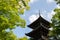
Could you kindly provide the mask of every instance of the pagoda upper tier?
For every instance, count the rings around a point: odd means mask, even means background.
[[[39,18],[29,25],[26,25],[29,27],[33,29],[34,29],[42,23],[45,27],[50,28],[49,24],[50,26],[50,22],[49,22],[42,17],[40,16]]]

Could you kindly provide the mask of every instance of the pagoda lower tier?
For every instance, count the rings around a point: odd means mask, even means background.
[[[29,33],[25,34],[28,36],[32,38],[39,39],[43,39],[42,36],[47,37],[49,32],[49,30],[44,28],[45,27],[40,26],[38,27]]]

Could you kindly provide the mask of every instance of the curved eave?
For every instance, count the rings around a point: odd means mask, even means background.
[[[29,27],[33,29],[34,29],[40,24],[38,23],[43,23],[48,26],[50,25],[50,22],[49,22],[40,16],[39,18],[29,25],[26,25]]]

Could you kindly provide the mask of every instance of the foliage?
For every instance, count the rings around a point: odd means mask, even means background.
[[[29,38],[28,40],[35,40],[33,38]]]
[[[26,23],[25,24],[25,20],[24,20],[20,17],[21,16],[19,15],[24,13],[24,9],[27,9],[28,5],[27,6],[28,2],[27,0],[23,1],[25,0],[16,0],[18,1],[14,0],[7,0],[9,1],[5,0],[0,0],[0,27],[1,29],[0,30],[3,29],[11,28],[10,29],[17,27],[15,26],[19,26],[24,27]],[[20,4],[20,2],[21,2],[21,3]],[[25,2],[26,2],[26,3],[25,4]]]
[[[17,36],[15,35],[14,34],[11,30],[10,32],[2,31],[4,32],[0,32],[0,40],[28,40],[27,37],[19,38],[15,37]]]
[[[24,38],[20,38],[17,40],[28,40],[27,37],[22,37]]]
[[[8,32],[5,31],[1,32],[0,33],[0,40],[17,40],[17,38],[13,33],[12,31]]]
[[[54,0],[58,3],[56,4],[60,4],[60,0]]]
[[[49,34],[53,40],[60,40],[60,8],[55,8],[54,10],[55,14],[52,19],[52,25],[51,25],[53,29],[54,30],[51,30]],[[56,0],[57,3],[60,4],[60,0]]]
[[[22,15],[24,12],[24,10],[29,10],[29,8],[28,4],[29,0],[0,0],[0,40],[16,40],[16,36],[12,33],[14,32],[7,32],[4,30],[9,29],[13,29],[17,27],[17,26],[24,27],[25,27],[26,23],[24,19],[19,16]]]
[[[50,31],[50,36],[53,36],[57,38],[58,39],[60,39],[60,35],[59,37],[60,33],[60,8],[59,10],[58,8],[54,10],[56,14],[53,16],[52,21],[52,25],[51,25],[53,29],[54,30]]]

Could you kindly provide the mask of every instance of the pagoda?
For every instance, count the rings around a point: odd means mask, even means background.
[[[40,12],[39,14],[39,18],[29,25],[27,26],[32,29],[34,29],[30,32],[25,34],[30,37],[34,40],[47,40],[49,31],[50,26],[50,22],[49,22],[42,17],[40,16]]]

